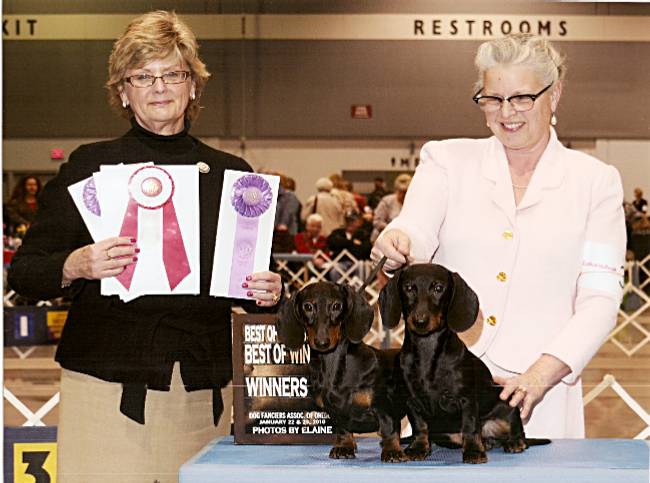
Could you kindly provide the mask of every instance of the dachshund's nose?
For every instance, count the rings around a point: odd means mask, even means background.
[[[328,338],[329,339],[319,340],[315,340],[315,344],[318,349],[326,349],[330,347],[330,339]]]
[[[428,324],[429,320],[429,318],[428,314],[424,313],[415,313],[413,317],[413,322],[416,327],[424,327]]]

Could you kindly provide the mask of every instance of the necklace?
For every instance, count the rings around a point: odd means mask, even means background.
[[[513,187],[517,189],[525,189],[529,186],[527,185],[517,185],[513,183],[512,186]]]

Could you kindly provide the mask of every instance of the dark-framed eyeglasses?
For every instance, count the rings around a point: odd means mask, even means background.
[[[159,77],[166,84],[177,84],[185,82],[190,75],[190,72],[186,71],[173,71],[167,72],[159,76],[144,73],[142,74],[137,74],[123,78],[134,87],[139,88],[144,88],[152,86]]]
[[[553,82],[535,94],[521,94],[515,95],[505,98],[497,96],[490,96],[480,95],[481,90],[475,94],[472,99],[484,112],[494,112],[500,110],[504,102],[505,101],[509,102],[511,106],[515,111],[520,112],[528,111],[533,108],[535,100],[550,88],[553,84]]]

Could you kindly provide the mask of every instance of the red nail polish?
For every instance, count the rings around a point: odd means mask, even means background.
[[[136,257],[133,257],[133,262],[136,262],[138,259],[137,255]]]
[[[252,279],[252,275],[251,277],[250,275],[246,277],[247,282],[248,281],[251,281]]]
[[[131,243],[135,243],[136,242],[136,238],[130,238]]]
[[[247,294],[247,296],[251,297],[252,295],[253,297],[253,293],[252,291],[248,291]]]
[[[257,305],[261,305],[261,301],[259,299],[256,303]]]
[[[139,253],[140,251],[140,249],[139,248],[135,248],[135,253]]]
[[[248,284],[245,282],[243,282],[242,285],[243,288],[248,288]]]

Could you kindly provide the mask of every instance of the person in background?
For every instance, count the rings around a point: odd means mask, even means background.
[[[386,188],[384,179],[380,177],[376,177],[374,180],[374,189],[368,196],[368,205],[374,210],[377,206],[383,197],[390,193]]]
[[[346,250],[359,260],[368,260],[372,245],[371,245],[368,232],[362,228],[364,223],[364,219],[358,211],[347,212],[345,219],[345,226],[331,232],[327,239],[327,244],[332,257],[336,257],[341,251]]]
[[[289,253],[293,251],[294,247],[294,238],[298,230],[299,212],[301,205],[294,192],[286,189],[287,183],[287,179],[285,175],[280,174],[280,183],[276,208],[272,252],[275,253]]]
[[[632,202],[632,204],[637,211],[644,214],[648,215],[648,204],[647,200],[643,198],[643,190],[638,187],[634,189],[634,199]]]
[[[345,213],[358,210],[355,198],[351,190],[351,184],[340,175],[336,173],[329,176],[329,180],[333,182],[333,189],[331,190],[331,194],[339,199],[343,209],[343,213]]]
[[[481,43],[475,58],[478,76],[473,98],[494,136],[486,139],[455,139],[425,143],[400,215],[388,225],[376,241],[371,258],[376,261],[386,254],[385,270],[392,271],[411,261],[438,263],[460,274],[479,297],[480,315],[472,329],[460,335],[489,368],[496,383],[502,386],[500,397],[521,410],[527,437],[580,438],[585,436],[581,379],[582,371],[615,326],[622,293],[625,256],[625,233],[622,184],[618,170],[584,153],[562,146],[554,129],[566,68],[565,61],[547,39],[527,34],[518,34]]]
[[[315,185],[317,193],[308,198],[302,209],[301,215],[301,219],[305,220],[310,214],[315,213],[319,214],[323,218],[322,225],[322,233],[326,238],[332,231],[344,225],[343,209],[340,200],[331,194],[333,187],[333,183],[327,178],[319,178]]]
[[[23,236],[25,232],[33,222],[38,211],[38,197],[42,188],[40,180],[35,176],[29,175],[21,178],[14,188],[10,198],[6,206],[7,223],[11,232]]]
[[[215,244],[220,205],[215,193],[222,193],[223,170],[253,171],[246,161],[206,145],[187,132],[199,113],[201,95],[210,75],[198,54],[198,45],[190,28],[173,13],[156,10],[134,19],[114,44],[109,58],[107,87],[111,104],[129,120],[132,128],[119,139],[84,145],[75,150],[40,195],[38,215],[13,259],[8,282],[17,293],[44,300],[67,295],[72,301],[55,358],[62,365],[57,446],[58,483],[108,483],[177,482],[179,467],[210,441],[230,433],[232,398],[232,364],[231,313],[235,300],[213,297],[209,293]],[[103,165],[132,164],[154,160],[157,166],[186,164],[198,167],[199,173],[200,241],[200,295],[146,295],[126,303],[117,296],[102,296],[100,280],[118,275],[138,260],[138,239],[117,236],[94,242],[66,188],[89,177]],[[281,297],[282,284],[279,274],[266,271],[248,275],[242,285],[252,299],[236,303],[251,311],[273,311]]]
[[[375,209],[373,221],[373,230],[371,236],[371,242],[375,241],[380,233],[392,220],[398,216],[402,208],[403,202],[412,178],[411,175],[405,173],[400,175],[395,179],[394,186],[394,192],[383,197]]]
[[[315,254],[320,251],[324,253],[328,253],[327,246],[327,240],[322,234],[323,219],[321,215],[315,213],[308,216],[306,222],[306,230],[295,235],[295,249],[297,253],[306,254]],[[313,262],[316,267],[320,269],[325,265],[326,261],[323,257],[314,256]]]
[[[353,183],[345,179],[344,183],[348,192],[352,193],[355,203],[355,210],[359,211],[359,212],[363,213],[367,204],[367,200],[365,196],[355,191],[354,190]]]

